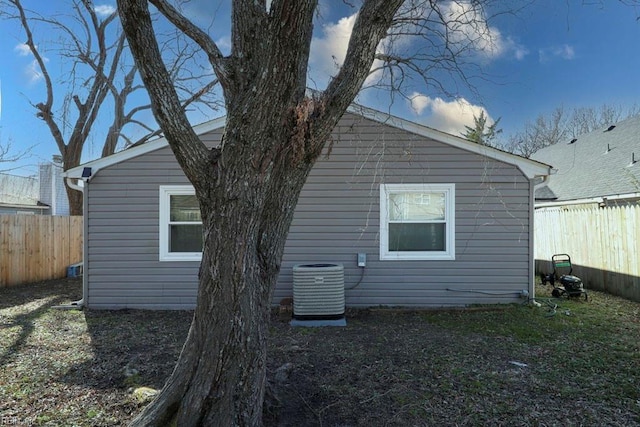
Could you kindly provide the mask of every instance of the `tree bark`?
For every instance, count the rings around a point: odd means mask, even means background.
[[[326,140],[367,76],[378,44],[402,0],[367,0],[355,25],[350,58],[325,94],[314,98],[305,97],[306,77],[316,1],[274,0],[268,13],[264,2],[249,0],[234,1],[232,13],[232,54],[223,58],[214,43],[201,31],[195,28],[164,0],[151,0],[168,19],[208,50],[209,56],[225,94],[227,119],[221,147],[208,150],[193,132],[179,103],[155,40],[146,0],[118,0],[124,30],[150,96],[154,113],[183,171],[194,187],[202,213],[204,246],[195,314],[185,345],[173,373],[155,400],[131,424],[135,426],[198,426],[261,426],[266,377],[266,340],[269,311],[286,239],[300,191]]]
[[[261,425],[266,373],[266,342],[268,329],[270,301],[279,270],[279,263],[287,230],[299,191],[303,184],[309,167],[302,167],[280,195],[266,194],[260,188],[265,184],[261,179],[245,180],[246,173],[243,169],[224,177],[208,198],[199,193],[202,210],[210,212],[203,220],[205,239],[204,253],[199,275],[200,284],[196,309],[190,331],[174,373],[158,398],[132,425],[167,425],[173,421],[182,426],[211,425],[228,426],[237,425],[248,426]],[[273,206],[275,199],[283,203],[282,208]],[[271,208],[262,209],[269,198]]]

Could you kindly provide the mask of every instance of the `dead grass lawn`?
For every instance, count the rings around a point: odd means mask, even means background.
[[[351,310],[346,328],[292,328],[274,314],[271,330],[269,373],[278,390],[282,406],[264,419],[267,426],[393,426],[500,425],[517,426],[640,425],[640,304],[594,292],[590,302],[550,299],[548,288],[541,288],[543,308],[520,305],[459,311],[408,312],[384,310]],[[85,426],[125,425],[144,404],[131,392],[140,385],[159,389],[172,369],[189,326],[191,312],[99,311],[58,311],[50,307],[80,298],[80,280],[64,280],[0,290],[0,425]]]

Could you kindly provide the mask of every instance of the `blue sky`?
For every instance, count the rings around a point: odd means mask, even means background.
[[[508,14],[489,21],[491,43],[470,59],[481,66],[484,78],[474,80],[475,92],[460,84],[450,86],[448,96],[425,87],[412,87],[413,102],[396,98],[390,112],[404,118],[457,134],[482,110],[492,119],[501,118],[500,126],[505,138],[522,128],[527,121],[533,121],[540,114],[547,114],[557,107],[598,107],[604,103],[627,108],[640,103],[640,85],[636,82],[640,63],[640,9],[615,0],[588,1],[578,0],[539,0],[513,15]],[[15,168],[11,173],[26,175],[35,173],[37,164],[50,159],[57,149],[44,123],[36,118],[30,102],[37,103],[44,99],[44,85],[31,55],[25,52],[21,45],[25,38],[15,23],[0,20],[0,82],[1,88],[0,143],[11,142],[14,149],[18,150],[33,146],[32,156],[15,164],[0,164],[0,170]],[[320,83],[333,68],[332,56],[340,60],[348,40],[353,10],[345,9],[342,2],[328,0],[321,3],[320,19],[316,22],[310,74]],[[210,6],[214,2],[198,0],[190,4],[190,14],[207,27],[215,13],[212,37],[224,48],[228,46],[228,17],[226,4]],[[389,99],[384,93],[367,92],[357,100],[368,106],[386,111],[389,107]],[[110,121],[107,116],[99,121],[93,141],[84,152],[83,160],[88,161],[99,155],[100,133]],[[23,0],[25,4],[46,14],[61,6],[62,1],[48,2]],[[48,53],[48,63],[53,71],[65,69],[60,59]],[[97,0],[95,5],[115,7],[115,0]],[[48,42],[41,32],[34,35],[44,47]]]

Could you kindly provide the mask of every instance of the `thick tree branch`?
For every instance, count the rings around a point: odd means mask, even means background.
[[[32,31],[21,3],[19,0],[10,0],[10,3],[14,5],[19,13],[19,20],[26,34],[27,38],[26,44],[29,48],[35,59],[41,71],[46,87],[46,99],[44,103],[35,104],[34,107],[38,110],[37,117],[43,120],[49,128],[52,135],[61,154],[65,153],[67,147],[65,143],[63,135],[54,118],[52,109],[54,100],[54,96],[52,80],[46,67],[45,62],[34,42]]]
[[[146,0],[118,0],[118,6],[124,31],[142,78],[148,91],[155,117],[161,127],[165,131],[165,135],[178,161],[197,191],[204,189],[203,180],[207,179],[210,166],[207,162],[209,151],[194,132],[185,114],[163,60],[153,28],[150,14]]]
[[[344,62],[338,73],[330,82],[322,97],[322,102],[325,109],[324,117],[330,119],[329,122],[335,124],[358,93],[368,76],[376,54],[377,48],[382,39],[386,36],[394,16],[402,4],[403,0],[366,0],[361,8],[353,28]]]

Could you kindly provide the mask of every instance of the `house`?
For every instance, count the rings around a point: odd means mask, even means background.
[[[523,296],[533,295],[533,244],[530,232],[532,228],[534,179],[549,174],[549,166],[363,107],[352,106],[334,129],[332,153],[319,159],[303,188],[290,229],[273,303],[292,295],[292,268],[298,263],[339,263],[344,265],[347,307],[380,306],[461,306],[478,303],[502,303],[520,301]],[[196,202],[192,189],[163,137],[67,171],[68,178],[84,180],[85,243],[83,303],[92,308],[188,309],[195,307],[201,243]],[[205,143],[212,147],[220,143],[224,124],[224,117],[193,128]],[[365,267],[358,267],[357,254],[366,254]],[[180,211],[180,218],[169,216],[171,208]]]
[[[637,261],[640,256],[640,159],[640,115],[542,149],[532,155],[532,159],[552,165],[554,170],[545,183],[538,186],[535,195],[535,249],[536,269],[542,273],[552,272],[551,258],[553,254],[566,253],[572,257],[573,274],[580,277],[587,288],[603,291],[640,302],[640,267]]]
[[[20,176],[2,173],[0,176],[0,215],[13,214],[24,214],[31,215],[35,214],[39,215],[44,214],[48,214],[49,206],[39,202],[39,182],[37,178]]]
[[[532,155],[530,158],[553,166],[554,171],[544,186],[539,187],[536,192],[536,206],[543,207],[566,205],[605,205],[637,202],[640,198],[640,136],[640,116],[635,116],[615,124],[542,149]]]
[[[52,162],[43,163],[39,165],[39,173],[37,177],[32,176],[28,177],[0,173],[0,214],[57,215],[70,215],[69,204],[64,184],[61,155],[54,155]]]

